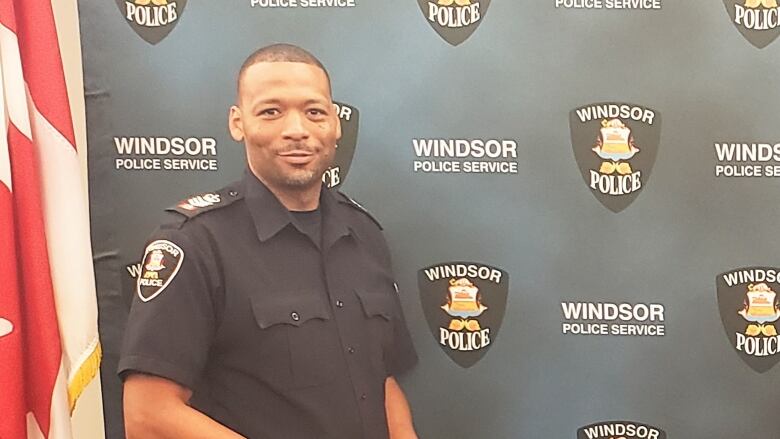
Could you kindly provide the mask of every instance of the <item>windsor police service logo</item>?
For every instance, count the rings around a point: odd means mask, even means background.
[[[577,439],[666,439],[667,435],[664,431],[656,427],[650,425],[628,421],[606,421],[592,424],[578,429],[577,434]]]
[[[198,195],[179,202],[176,207],[188,211],[193,211],[215,205],[221,203],[221,198],[219,194],[213,193],[206,193],[204,194]]]
[[[333,188],[342,184],[345,180],[354,156],[357,144],[359,121],[359,109],[344,103],[336,102],[336,107],[341,125],[342,133],[341,138],[336,146],[336,151],[333,165],[323,173],[323,183],[329,188]]]
[[[158,43],[168,35],[178,23],[180,17],[186,5],[187,0],[115,0],[121,12],[132,29],[143,39],[153,45]]]
[[[434,265],[418,271],[418,282],[422,306],[429,326],[440,347],[454,362],[464,368],[470,367],[480,360],[494,343],[505,312],[508,291],[509,277],[506,272],[498,268],[475,262],[450,262]]]
[[[167,240],[156,240],[147,246],[145,252],[142,262],[142,268],[141,274],[137,280],[137,293],[140,299],[144,302],[148,302],[161,294],[177,274],[184,258],[184,253],[181,248],[172,242]]]
[[[772,267],[752,267],[733,270],[717,276],[717,292],[720,315],[729,340],[741,358],[755,371],[761,373],[768,371],[780,361],[780,337],[778,331],[780,316],[780,302],[777,297],[780,290],[780,268]]]
[[[780,34],[780,8],[777,0],[723,0],[732,22],[743,36],[752,44],[759,49],[767,46],[775,40]]]
[[[427,21],[442,38],[453,46],[457,46],[470,37],[481,23],[492,0],[417,0]]]
[[[608,102],[583,106],[570,111],[570,125],[572,144],[574,155],[586,184],[597,200],[613,212],[620,212],[631,204],[647,184],[660,142],[661,116],[657,111],[634,104]]]

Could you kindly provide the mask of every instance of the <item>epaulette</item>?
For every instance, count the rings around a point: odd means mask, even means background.
[[[242,198],[244,196],[232,185],[214,192],[208,192],[194,195],[182,200],[173,206],[166,208],[165,211],[177,212],[185,217],[185,221],[207,212],[225,207]]]
[[[336,189],[336,193],[340,196],[337,197],[340,203],[342,203],[350,206],[361,212],[367,216],[378,226],[380,230],[384,230],[382,226],[376,218],[363,206],[361,204],[342,192]]]

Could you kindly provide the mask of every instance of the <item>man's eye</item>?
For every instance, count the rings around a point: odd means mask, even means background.
[[[309,109],[308,111],[310,115],[318,116],[322,116],[327,114],[325,110],[319,109]]]
[[[275,116],[280,114],[279,110],[275,108],[270,108],[268,109],[264,109],[259,112],[260,115],[267,116]]]

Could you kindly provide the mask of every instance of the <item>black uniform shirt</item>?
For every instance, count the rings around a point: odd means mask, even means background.
[[[403,316],[386,244],[378,225],[361,207],[342,194],[323,189],[320,199],[321,240],[316,240],[303,233],[306,229],[251,172],[243,180],[213,194],[205,194],[185,200],[169,213],[171,220],[156,230],[146,250],[138,287],[127,325],[119,371],[122,377],[134,371],[165,377],[193,390],[192,406],[239,433],[253,439],[380,439],[388,437],[384,401],[384,379],[409,369],[417,359]]]

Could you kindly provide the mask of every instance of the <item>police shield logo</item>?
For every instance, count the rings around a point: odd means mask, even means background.
[[[333,165],[323,173],[323,182],[327,188],[334,188],[342,184],[345,180],[353,159],[357,144],[359,121],[359,110],[348,104],[336,102],[335,104],[341,125],[342,135],[336,146],[336,152]]]
[[[743,360],[755,371],[761,373],[768,371],[780,361],[780,337],[777,332],[780,327],[780,302],[778,298],[780,291],[780,267],[748,267],[734,270],[718,275],[716,279],[718,302],[721,317],[729,342]]]
[[[759,49],[767,46],[775,40],[780,34],[780,8],[777,0],[724,0],[724,4],[731,20],[741,34],[752,44]]]
[[[666,432],[658,428],[646,424],[629,421],[606,421],[592,424],[581,428],[577,430],[577,439],[667,439]]]
[[[142,262],[140,275],[137,279],[137,293],[139,297],[143,302],[147,302],[153,299],[162,293],[174,278],[178,272],[184,258],[184,254],[180,247],[172,242],[165,240],[157,240],[147,246],[145,252]]]
[[[481,23],[492,0],[418,0],[419,5],[426,20],[441,37],[453,46],[457,46],[470,37]]]
[[[504,270],[484,264],[472,262],[450,262],[434,265],[418,271],[418,282],[422,306],[431,331],[439,346],[454,362],[464,368],[470,367],[480,360],[495,341],[505,312],[508,292],[509,276]]]
[[[620,212],[630,205],[647,185],[659,146],[661,127],[661,116],[659,112],[640,105],[614,102],[588,104],[570,111],[570,127],[572,143],[575,158],[587,186],[596,199],[613,212]]]
[[[135,32],[143,39],[153,45],[158,43],[168,35],[178,23],[180,17],[187,3],[187,0],[115,0],[126,21]]]

